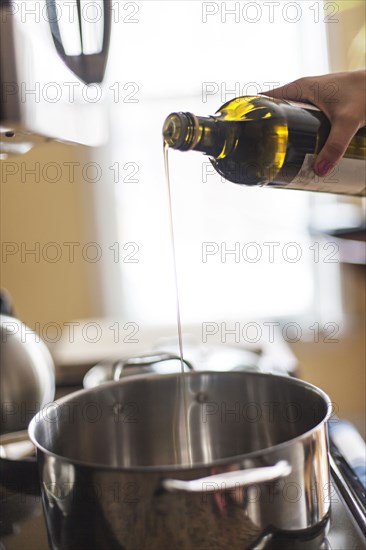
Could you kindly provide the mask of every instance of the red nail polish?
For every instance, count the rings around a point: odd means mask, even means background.
[[[329,173],[333,168],[334,166],[335,165],[325,160],[322,160],[315,168],[315,173],[321,177],[324,177],[329,174]]]

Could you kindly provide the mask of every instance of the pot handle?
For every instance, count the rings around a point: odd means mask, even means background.
[[[244,487],[255,484],[273,481],[287,476],[291,473],[292,469],[289,463],[283,460],[272,466],[255,468],[235,471],[231,471],[213,475],[198,479],[189,481],[173,479],[163,479],[162,484],[163,488],[169,491],[200,492],[213,493],[237,487]]]
[[[125,369],[129,367],[145,367],[157,363],[174,360],[183,360],[183,363],[187,366],[189,370],[194,371],[194,369],[190,362],[185,359],[181,359],[179,356],[164,352],[158,352],[154,353],[147,353],[142,355],[131,357],[125,360],[121,360],[114,364],[113,380],[116,381],[120,380]]]

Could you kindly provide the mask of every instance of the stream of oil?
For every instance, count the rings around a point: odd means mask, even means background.
[[[185,367],[183,351],[182,326],[181,321],[179,295],[177,268],[174,224],[172,202],[172,197],[168,157],[169,147],[164,141],[163,152],[164,150],[164,161],[166,182],[168,194],[169,211],[170,238],[173,263],[175,287],[177,322],[178,339],[180,360],[181,364],[180,389],[181,403],[183,404],[184,442],[179,432],[177,435],[177,444],[179,448],[180,461],[182,461],[190,466],[192,465],[192,457],[190,439],[190,434],[188,424],[189,420],[188,415],[187,396],[184,371]],[[177,411],[181,420],[181,410]],[[182,454],[183,449],[186,451]],[[181,425],[179,420],[178,425]]]

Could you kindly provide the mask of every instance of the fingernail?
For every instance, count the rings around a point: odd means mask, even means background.
[[[314,170],[317,175],[321,177],[323,177],[329,174],[329,172],[333,169],[334,165],[334,164],[327,161],[326,160],[322,160],[321,162],[317,164]]]

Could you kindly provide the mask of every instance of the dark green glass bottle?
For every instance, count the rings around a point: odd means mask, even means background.
[[[217,172],[229,181],[250,186],[256,185],[358,195],[365,195],[366,154],[366,127],[360,129],[350,144],[342,161],[327,177],[321,178],[315,175],[312,168],[316,156],[323,146],[329,134],[330,124],[326,116],[313,105],[299,105],[263,96],[248,96],[237,98],[224,104],[214,116],[206,117],[195,116],[191,113],[173,113],[167,117],[163,129],[163,135],[165,142],[169,147],[183,151],[195,150],[208,155]]]

